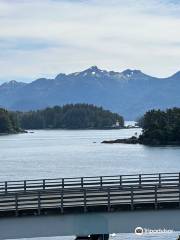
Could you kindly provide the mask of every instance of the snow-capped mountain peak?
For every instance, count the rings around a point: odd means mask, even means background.
[[[85,70],[81,72],[77,72],[70,74],[70,76],[79,77],[92,77],[90,76],[94,77],[98,77],[102,75],[102,74],[106,72],[107,71],[104,71],[100,69],[96,66],[91,66],[90,68],[86,69]]]

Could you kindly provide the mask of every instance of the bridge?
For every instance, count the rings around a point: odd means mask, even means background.
[[[43,179],[16,181],[10,181],[0,182],[0,239],[7,239],[33,237],[68,235],[86,236],[96,234],[101,234],[105,239],[109,233],[118,232],[133,232],[135,228],[139,226],[154,229],[161,228],[172,229],[177,231],[180,230],[179,224],[180,220],[180,173],[158,173],[156,174],[148,174],[107,176],[72,178]]]

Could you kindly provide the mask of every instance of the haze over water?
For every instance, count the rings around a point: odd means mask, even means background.
[[[135,134],[135,132],[140,133],[141,129],[125,129],[121,130],[48,130],[36,130],[32,133],[15,135],[0,136],[0,181],[8,180],[46,178],[67,177],[86,176],[109,175],[163,172],[180,172],[180,147],[150,147],[138,145],[115,144],[111,145],[101,144],[101,141],[106,140],[129,137]],[[146,236],[138,238],[134,235],[119,235],[110,238],[114,240],[127,239],[146,239],[171,240],[176,238],[177,234],[169,234]],[[58,237],[57,239],[62,239],[69,240],[74,237]]]

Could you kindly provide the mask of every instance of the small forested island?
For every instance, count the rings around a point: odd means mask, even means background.
[[[25,130],[32,129],[99,129],[124,128],[124,122],[123,117],[115,113],[105,110],[101,107],[97,107],[93,105],[85,104],[68,104],[61,107],[57,106],[51,108],[49,107],[43,110],[32,111],[26,112],[9,112],[1,108],[0,129],[0,133],[13,133],[21,131],[21,129],[27,129]]]
[[[0,134],[12,134],[17,133],[24,132],[19,126],[18,121],[16,115],[16,114],[9,112],[7,110],[0,108]]]
[[[22,113],[18,113],[18,117],[20,125],[23,129],[106,129],[111,128],[118,121],[120,127],[124,127],[124,122],[123,117],[115,113],[105,110],[101,107],[97,107],[93,105],[85,104],[69,104],[62,106],[56,106],[51,108],[47,108],[43,110],[33,111]]]
[[[180,145],[180,108],[173,108],[171,109],[167,109],[166,111],[156,110],[152,110],[147,112],[143,117],[139,119],[139,123],[138,123],[142,128],[142,134],[138,137],[133,136],[133,137],[126,139],[120,139],[108,141],[103,141],[103,143],[120,143],[135,144],[154,145],[154,146],[159,145]]]

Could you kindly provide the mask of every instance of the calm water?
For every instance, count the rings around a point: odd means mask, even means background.
[[[62,177],[85,176],[107,175],[120,174],[147,173],[156,172],[176,172],[180,171],[180,147],[149,147],[138,145],[115,144],[111,145],[101,144],[101,141],[112,139],[129,137],[135,134],[135,132],[140,133],[140,129],[124,129],[122,130],[83,130],[79,131],[63,130],[35,131],[33,133],[5,136],[0,136],[0,180],[30,179],[33,178],[47,178]],[[162,234],[164,235],[147,236],[138,238],[133,235],[119,235],[110,238],[114,240],[127,239],[154,239],[163,240],[176,239],[177,234]],[[58,238],[51,239],[63,239],[68,240],[74,238],[70,237]]]

